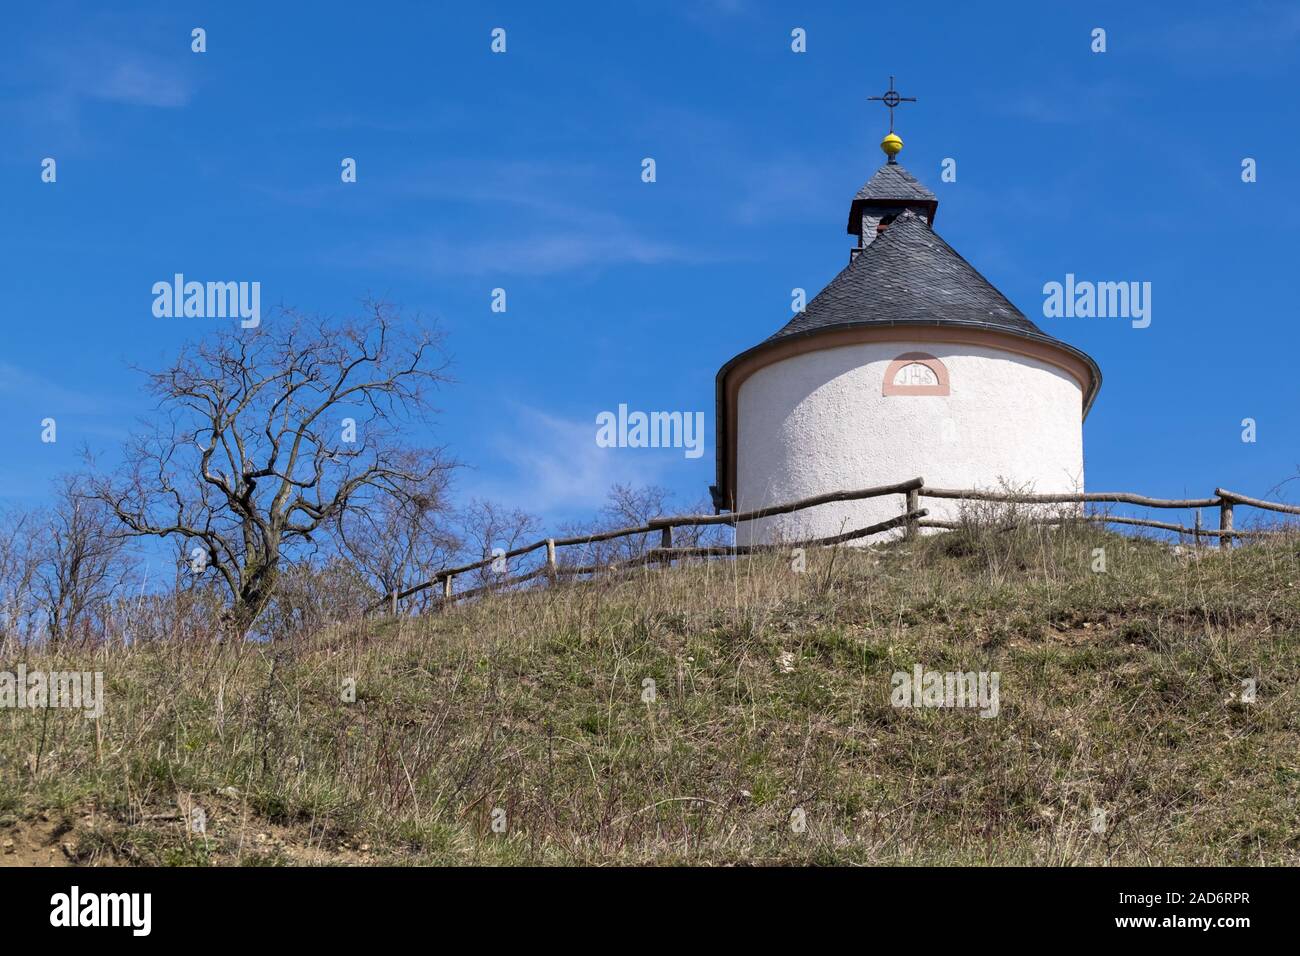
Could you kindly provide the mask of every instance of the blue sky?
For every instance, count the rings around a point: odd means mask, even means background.
[[[458,382],[442,391],[436,440],[473,467],[460,475],[459,494],[496,498],[541,514],[549,526],[591,512],[614,481],[667,484],[686,502],[704,498],[713,477],[713,380],[719,365],[787,322],[793,286],[816,292],[847,262],[845,221],[851,196],[880,163],[886,111],[869,101],[895,73],[900,90],[921,100],[898,111],[904,164],[940,196],[936,229],[1043,329],[1093,354],[1106,380],[1084,430],[1088,488],[1207,495],[1217,484],[1260,496],[1298,469],[1295,226],[1300,209],[1300,7],[1294,4],[777,4],[699,1],[679,4],[209,3],[28,4],[7,9],[0,44],[0,237],[6,310],[0,356],[0,501],[36,504],[86,441],[107,460],[148,406],[132,366],[157,367],[215,320],[153,318],[151,284],[172,277],[261,281],[263,303],[343,316],[369,293],[444,327]],[[706,412],[710,434],[701,459],[677,450],[596,448],[595,414],[618,406]],[[1151,281],[1152,326],[1138,330],[1122,319],[1042,319],[1043,284],[1070,272],[1082,279]],[[58,444],[40,443],[40,419],[58,419]],[[341,158],[357,159],[358,183],[340,182]],[[507,54],[489,51],[492,28],[507,29]],[[57,159],[58,183],[41,183],[40,161]],[[207,53],[190,52],[190,30],[207,29]],[[1241,182],[1242,158],[1258,160],[1258,183]],[[507,289],[508,313],[490,311],[492,288]],[[1107,30],[1107,53],[1090,52],[1092,28]],[[1240,441],[1244,417],[1258,420],[1257,443]],[[792,28],[807,30],[807,53],[790,51]],[[943,158],[957,159],[957,182],[939,181]],[[641,182],[641,159],[656,159],[657,183]]]

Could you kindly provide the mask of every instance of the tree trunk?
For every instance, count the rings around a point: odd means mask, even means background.
[[[278,561],[273,560],[246,567],[240,590],[232,604],[222,616],[223,630],[240,639],[244,638],[271,601],[278,578]]]

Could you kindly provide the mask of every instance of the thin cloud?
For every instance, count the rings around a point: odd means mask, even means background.
[[[737,222],[748,225],[775,220],[820,222],[837,213],[841,202],[842,176],[837,176],[830,164],[816,163],[796,157],[782,157],[754,164],[739,163],[739,168],[745,169],[744,182],[745,193],[732,211]]]
[[[38,75],[47,75],[55,79],[54,95],[79,100],[95,100],[155,108],[177,108],[186,105],[192,97],[194,87],[179,65],[145,51],[114,41],[95,39],[72,42],[56,49],[46,49],[37,55],[47,65]]]
[[[659,483],[671,463],[666,456],[674,452],[651,449],[601,448],[595,442],[597,428],[594,413],[590,422],[576,421],[558,417],[528,406],[517,406],[517,417],[511,429],[498,435],[490,445],[513,472],[503,479],[474,482],[473,494],[544,515],[572,515],[596,512],[606,501],[607,493],[614,484],[643,485]]]
[[[429,221],[449,220],[448,233],[389,236],[376,243],[349,244],[332,257],[338,264],[370,268],[395,269],[423,277],[503,275],[539,276],[617,266],[713,261],[715,257],[670,241],[647,236],[643,227],[635,227],[610,208],[617,202],[618,186],[600,166],[563,161],[490,161],[459,157],[408,173],[388,176],[375,189],[376,200],[409,213],[415,203],[429,204]],[[329,195],[319,186],[295,191],[267,191],[280,201],[309,205]],[[482,223],[492,224],[509,221],[509,232],[484,234]],[[502,206],[511,207],[508,215],[501,213]]]
[[[1293,4],[1261,3],[1244,9],[1237,7],[1226,8],[1221,16],[1171,22],[1152,47],[1177,61],[1199,64],[1209,59],[1219,71],[1226,68],[1252,73],[1284,70],[1300,40],[1300,11]]]
[[[368,265],[400,269],[426,276],[544,275],[627,264],[648,265],[689,261],[697,258],[678,245],[644,238],[632,232],[597,232],[565,231],[528,236],[513,235],[500,239],[452,240],[441,237],[427,237],[390,243],[365,255],[361,261]]]
[[[125,407],[121,401],[110,396],[94,394],[69,388],[42,376],[6,362],[0,362],[0,396],[7,396],[30,407],[48,409],[50,413],[89,415],[113,414]]]
[[[1026,93],[1008,92],[996,100],[995,111],[1016,119],[1045,124],[1070,125],[1089,123],[1117,115],[1121,110],[1121,104],[1134,98],[1135,92],[1116,82],[1106,81],[1084,84],[1058,80],[1045,82],[1044,89]]]
[[[131,58],[104,64],[100,81],[86,91],[87,95],[98,99],[143,106],[170,108],[184,106],[190,99],[192,92],[188,82],[167,67],[136,57]]]

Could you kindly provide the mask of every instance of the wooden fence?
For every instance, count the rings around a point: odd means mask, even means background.
[[[1022,494],[926,487],[922,478],[852,491],[832,492],[782,504],[729,514],[655,517],[644,525],[564,538],[549,538],[462,566],[444,569],[423,583],[392,592],[369,607],[370,612],[388,605],[395,615],[400,600],[441,585],[441,605],[541,578],[550,580],[626,569],[649,564],[670,565],[673,559],[731,557],[808,547],[835,545],[902,527],[906,538],[914,536],[919,528],[956,529],[961,522],[927,520],[928,510],[920,507],[920,498],[1036,505],[1061,504],[1126,504],[1161,509],[1197,509],[1194,526],[1107,514],[1078,514],[1077,520],[1153,528],[1191,536],[1198,547],[1202,537],[1219,539],[1220,547],[1227,548],[1237,539],[1284,533],[1279,531],[1234,529],[1234,506],[1240,505],[1300,516],[1300,506],[1252,498],[1216,487],[1214,497],[1199,499],[1162,499],[1122,492],[1059,494]],[[672,529],[676,527],[734,526],[741,523],[839,502],[863,500],[897,494],[904,497],[900,515],[864,528],[806,541],[736,546],[673,547]],[[557,549],[660,532],[660,544],[640,556],[620,562],[575,566],[557,563]],[[544,549],[545,564],[530,572],[458,592],[452,586],[457,577]],[[1218,529],[1203,528],[1200,513],[1201,508],[1219,508]],[[1040,524],[1060,523],[1060,515],[1021,519]]]

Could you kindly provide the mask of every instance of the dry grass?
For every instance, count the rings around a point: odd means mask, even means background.
[[[1227,552],[1174,553],[1165,545],[1072,525],[998,532],[995,521],[971,521],[960,531],[869,551],[809,552],[806,574],[777,557],[720,562],[488,599],[427,618],[351,622],[272,646],[173,641],[50,656],[9,647],[0,666],[104,671],[108,710],[97,723],[65,711],[0,710],[0,834],[42,833],[63,848],[50,859],[103,863],[799,863],[1300,864],[1300,546],[1294,538]],[[1001,711],[995,719],[956,709],[905,710],[890,706],[890,675],[919,663],[934,671],[999,671]],[[207,814],[206,834],[188,833],[185,821],[195,805]],[[1245,678],[1257,681],[1257,702],[1239,701]],[[1092,833],[1093,808],[1107,811],[1105,832]],[[1105,547],[1107,573],[1094,573],[1094,549]],[[341,700],[346,679],[356,679],[356,703]],[[790,826],[793,810],[806,815],[803,833]],[[643,700],[646,679],[655,682],[654,702]]]

